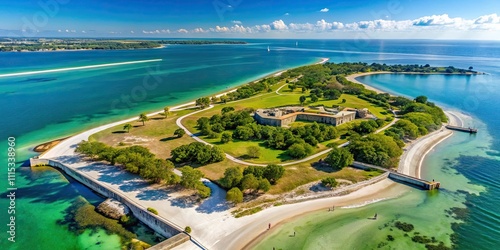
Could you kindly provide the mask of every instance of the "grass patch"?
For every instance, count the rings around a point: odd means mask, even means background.
[[[259,206],[260,207],[256,207],[241,211],[242,210],[237,210],[233,212],[233,214],[235,218],[239,218],[245,216],[254,214],[263,210],[263,208]]]
[[[354,183],[366,180],[381,174],[379,171],[366,171],[348,167],[344,168],[341,170],[334,169],[330,167],[316,167],[312,165],[321,158],[323,158],[327,156],[322,156],[307,162],[285,167],[286,170],[284,176],[278,181],[276,185],[273,185],[268,193],[273,194],[278,194],[291,191],[298,187],[308,183],[318,181],[327,177],[332,177],[336,179],[341,179],[348,180]]]

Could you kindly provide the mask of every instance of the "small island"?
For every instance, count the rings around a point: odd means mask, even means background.
[[[449,120],[443,110],[422,96],[411,99],[374,91],[347,79],[353,74],[371,72],[386,72],[437,73],[450,68],[434,67],[423,65],[387,65],[359,63],[325,63],[300,67],[266,77],[221,94],[199,98],[195,102],[175,107],[165,107],[160,113],[142,114],[135,118],[94,129],[95,134],[85,132],[68,139],[77,150],[68,158],[77,157],[79,162],[67,162],[68,156],[58,154],[65,145],[59,144],[43,156],[76,172],[77,179],[83,162],[93,165],[97,164],[113,172],[118,181],[107,182],[100,178],[96,178],[96,183],[102,182],[108,188],[120,189],[121,183],[131,190],[134,185],[146,185],[161,197],[147,203],[147,214],[153,214],[181,234],[187,234],[217,249],[227,248],[240,249],[261,233],[257,230],[238,235],[245,225],[235,221],[244,216],[255,216],[253,220],[267,226],[266,220],[259,220],[262,209],[270,209],[275,223],[303,213],[332,206],[323,204],[307,207],[299,205],[313,199],[332,197],[344,197],[361,189],[365,196],[374,196],[376,191],[361,188],[385,182],[393,174],[418,180],[427,185],[438,188],[439,182],[419,180],[419,170],[411,172],[409,168],[419,169],[419,160],[411,166],[401,166],[400,157],[404,157],[404,149],[409,142],[416,143],[419,137],[435,138],[429,142],[432,146],[452,134],[442,125]],[[210,228],[198,224],[197,217],[201,213],[212,220]],[[295,204],[301,208],[289,214],[280,210],[282,204]],[[141,177],[145,182],[131,181],[119,173],[126,173]],[[84,176],[103,176],[99,170],[86,170]],[[224,229],[236,233],[220,238]],[[216,207],[206,207],[202,204],[209,199]],[[198,207],[196,211],[183,209],[185,207]],[[226,217],[222,222],[218,217],[222,212]],[[473,70],[455,69],[459,73]],[[32,161],[43,163],[43,158]],[[133,198],[138,204],[144,201]],[[136,195],[130,191],[130,199]],[[427,243],[431,247],[439,244]],[[117,193],[129,194],[123,190]]]
[[[61,38],[43,38],[29,39],[7,38],[2,38],[0,41],[0,52],[16,52],[39,51],[54,51],[77,50],[115,50],[138,49],[145,49],[160,48],[166,45],[200,45],[223,44],[247,44],[243,41],[233,41],[215,40],[211,41],[203,40],[135,40],[99,39],[77,39],[73,38],[69,39]]]

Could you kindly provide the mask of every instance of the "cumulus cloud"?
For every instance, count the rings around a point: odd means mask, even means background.
[[[401,31],[414,32],[418,31],[441,32],[451,31],[450,32],[469,30],[487,31],[496,31],[500,30],[500,17],[496,14],[485,15],[472,19],[466,19],[458,17],[451,17],[446,14],[438,15],[426,16],[410,20],[387,20],[383,19],[373,20],[366,20],[348,23],[344,23],[336,21],[330,21],[323,19],[310,23],[286,23],[282,20],[276,20],[268,24],[259,24],[251,26],[245,26],[236,20],[232,20],[233,26],[219,26],[204,28],[197,28],[190,31],[193,33],[218,33],[241,34],[273,33],[305,33],[309,32],[313,33],[334,32],[342,31],[347,32],[396,32]],[[153,31],[142,31],[146,34],[152,34],[169,33],[169,30],[157,30]],[[187,33],[188,31],[184,29],[178,29],[177,33]]]
[[[481,16],[479,17],[474,20],[474,24],[500,24],[500,15],[499,17],[496,13],[494,14],[487,15]]]
[[[273,22],[270,25],[271,29],[276,30],[287,30],[288,28],[288,27],[284,22],[283,20],[277,20]]]
[[[447,25],[451,25],[463,22],[465,20],[461,18],[450,18],[447,13],[442,15],[439,15],[425,16],[414,20],[413,23],[416,26],[432,26]]]
[[[319,11],[321,12],[327,12],[330,10],[328,8],[324,8]]]
[[[150,31],[143,30],[142,33],[145,34],[168,34],[172,32],[168,29],[157,30],[159,29]],[[132,30],[131,33],[134,33]]]

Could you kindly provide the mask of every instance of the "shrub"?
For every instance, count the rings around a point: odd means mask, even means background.
[[[326,186],[324,187],[329,187],[333,188],[337,186],[338,184],[338,183],[335,178],[332,177],[328,177],[321,180],[322,185]]]
[[[247,148],[247,153],[248,157],[253,158],[259,158],[260,156],[260,148],[257,146],[250,146],[248,147]]]
[[[223,132],[221,136],[221,138],[220,142],[223,143],[227,143],[231,141],[232,139],[232,134],[229,132]]]
[[[341,169],[352,164],[354,160],[353,155],[353,154],[349,152],[350,151],[345,148],[343,148],[333,147],[331,151],[325,159],[325,163],[326,162],[334,168]]]
[[[174,135],[178,137],[179,138],[183,137],[186,133],[184,129],[180,128],[179,128],[174,131]]]
[[[210,197],[211,193],[211,189],[205,185],[203,184],[198,184],[196,187],[197,190],[200,197],[200,198],[204,199]]]
[[[243,201],[243,194],[239,188],[234,187],[227,192],[226,196],[226,200],[235,204],[240,203]]]
[[[186,226],[184,231],[189,234],[192,232],[192,228],[191,230],[190,226]]]
[[[158,211],[156,209],[149,207],[148,206],[147,211],[148,211],[156,215],[158,215]]]

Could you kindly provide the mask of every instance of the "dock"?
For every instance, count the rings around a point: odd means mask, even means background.
[[[354,167],[365,170],[371,169],[375,169],[380,170],[385,172],[389,172],[389,178],[402,183],[407,184],[418,187],[425,190],[430,190],[439,189],[440,185],[440,182],[433,181],[429,181],[411,176],[400,173],[389,169],[374,165],[360,162],[354,161],[352,165]]]
[[[468,128],[456,126],[448,125],[444,126],[448,129],[458,131],[464,132],[468,133],[473,134],[477,133],[477,129],[468,127]]]

